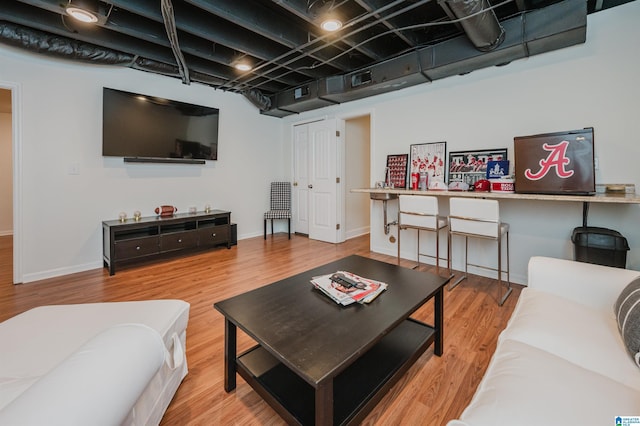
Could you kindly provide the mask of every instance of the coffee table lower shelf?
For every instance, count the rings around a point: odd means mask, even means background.
[[[333,388],[334,394],[333,425],[355,424],[360,422],[419,357],[435,340],[435,331],[433,327],[410,318],[405,320],[385,336],[369,350],[334,378]],[[237,357],[236,363],[238,372],[250,386],[290,424],[313,425],[315,418],[315,388],[283,364],[261,346],[258,345]]]

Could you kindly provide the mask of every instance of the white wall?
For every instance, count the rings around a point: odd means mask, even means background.
[[[292,151],[290,123],[322,116],[354,117],[354,111],[371,111],[371,185],[383,175],[387,155],[408,152],[409,144],[446,140],[448,150],[477,149],[506,146],[513,161],[513,136],[594,126],[596,139],[596,154],[599,160],[598,183],[640,183],[636,160],[640,155],[640,144],[635,140],[640,87],[637,83],[640,56],[635,52],[640,40],[640,2],[633,2],[588,16],[587,43],[517,61],[505,67],[485,69],[388,94],[310,112],[281,120],[261,115],[243,96],[219,91],[197,84],[185,86],[178,80],[123,68],[90,66],[28,54],[5,46],[0,47],[0,81],[21,86],[20,118],[22,217],[23,282],[102,266],[101,221],[116,218],[120,210],[130,214],[138,209],[148,216],[158,204],[174,204],[183,212],[192,204],[200,207],[209,202],[214,207],[231,210],[241,238],[262,235],[262,215],[268,205],[268,181],[290,178]],[[170,165],[126,165],[120,160],[101,157],[101,89],[106,86],[221,108],[219,161],[202,166]],[[512,280],[525,283],[528,257],[538,254],[572,258],[571,229],[581,224],[581,203],[506,201],[502,203],[503,218],[512,224]],[[589,225],[616,228],[629,240],[628,268],[640,269],[640,206],[614,206],[591,204]],[[374,203],[371,212],[371,246],[374,251],[395,255],[396,248],[383,233],[381,203]],[[495,262],[492,250],[475,250],[477,264]],[[410,258],[414,250],[405,237],[402,256]],[[454,249],[454,267],[461,268],[459,244]],[[79,169],[80,175],[68,174],[73,167]],[[395,214],[393,202],[388,213]]]
[[[162,204],[175,205],[183,213],[192,205],[202,209],[205,204],[232,212],[232,221],[238,224],[239,239],[262,234],[262,214],[268,209],[269,181],[289,178],[289,164],[283,155],[282,123],[279,119],[260,115],[257,109],[241,95],[221,91],[199,84],[183,85],[180,80],[124,68],[86,65],[75,62],[56,60],[0,46],[0,81],[20,85],[22,101],[20,111],[21,132],[22,174],[21,183],[22,201],[23,282],[89,269],[102,267],[102,221],[115,219],[122,210],[130,216],[138,209],[145,215],[153,215],[153,209]],[[189,165],[125,164],[121,159],[101,157],[102,90],[104,86],[220,108],[219,162],[207,162],[207,166]],[[79,174],[69,174],[72,169],[79,169]]]
[[[587,40],[584,44],[515,61],[507,66],[489,68],[388,94],[309,112],[295,120],[324,115],[341,117],[361,108],[372,109],[372,144],[371,185],[382,176],[387,155],[408,152],[410,144],[447,140],[447,151],[506,147],[513,162],[513,136],[575,129],[591,126],[595,127],[595,149],[600,165],[595,177],[598,183],[634,183],[640,193],[640,174],[637,164],[640,153],[637,128],[639,112],[640,87],[638,83],[640,32],[640,2],[633,2],[588,16]],[[545,255],[563,258],[573,258],[573,245],[570,240],[572,228],[582,225],[582,203],[569,202],[503,201],[500,206],[503,219],[511,224],[511,277],[514,282],[525,283],[527,262],[531,255]],[[640,270],[640,205],[590,205],[589,225],[607,227],[620,231],[628,240],[631,249],[627,258],[628,268]],[[397,248],[383,233],[381,202],[371,208],[371,247],[373,251],[395,255]],[[472,263],[496,265],[495,250],[472,245]],[[462,269],[462,242],[454,241],[453,268]],[[402,246],[403,257],[414,258],[415,249],[405,237]],[[389,202],[389,215],[396,215],[397,204]],[[473,271],[487,276],[492,273]]]
[[[0,113],[0,236],[8,235],[12,235],[13,231],[13,225],[12,176],[12,122],[10,113]]]

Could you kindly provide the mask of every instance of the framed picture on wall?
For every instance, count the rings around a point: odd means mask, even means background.
[[[411,183],[411,173],[427,172],[429,181],[434,180],[440,180],[444,182],[446,175],[446,142],[438,142],[434,143],[430,143],[414,144],[410,145],[410,166],[407,181]]]
[[[389,182],[386,184],[392,184],[394,188],[406,189],[406,185],[408,160],[408,154],[387,155],[387,163],[385,173],[385,182],[387,179],[387,170],[389,174]]]
[[[449,169],[448,176],[449,182],[456,181],[461,181],[473,186],[476,181],[487,178],[487,163],[490,161],[502,161],[507,160],[507,148],[499,148],[497,149],[462,151],[450,152],[449,159]]]

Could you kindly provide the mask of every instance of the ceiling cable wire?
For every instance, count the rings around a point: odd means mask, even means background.
[[[190,81],[189,70],[179,45],[177,30],[173,8],[171,0],[161,0],[161,9],[164,23],[170,45],[175,57],[180,75],[184,84],[189,85]]]
[[[301,52],[299,56],[282,63],[276,63],[281,58],[275,58],[272,62],[276,65],[273,69],[269,71],[271,73],[280,68],[284,68],[296,61],[347,38],[366,30],[382,22],[410,11],[433,0],[421,0],[387,15],[383,17],[376,17],[382,12],[393,7],[402,2],[396,2],[388,4],[376,10],[367,13],[346,24],[343,28],[349,28],[370,17],[375,17],[374,20],[348,33],[343,33],[341,37],[330,41],[309,51],[304,52],[301,49],[308,46],[301,46],[281,56],[284,57],[297,51]],[[378,37],[373,36],[367,39],[344,52],[326,60],[314,63],[314,68],[320,65],[328,64],[344,54],[352,51]],[[259,87],[277,78],[281,78],[303,68],[296,68],[269,79],[252,87]],[[256,79],[255,77],[241,82],[245,84]],[[313,41],[316,42],[328,37],[328,34]]]
[[[502,2],[494,5],[470,15],[464,17],[451,20],[436,22],[431,22],[401,27],[386,31],[370,37],[342,52],[333,56],[332,58],[320,61],[312,66],[315,67],[329,63],[347,54],[361,46],[376,39],[397,31],[413,30],[442,25],[448,25],[462,22],[475,16],[497,8],[512,2],[515,0],[505,0]],[[257,88],[271,81],[285,77],[285,76],[297,71],[298,69],[288,71],[284,72],[267,80],[252,86],[253,88]],[[275,69],[282,68],[292,62],[290,61],[274,68],[274,70],[269,71],[271,74]],[[245,83],[255,80],[253,79],[242,82]],[[349,36],[355,33],[355,32],[345,35]],[[414,48],[411,48],[406,51],[414,50]],[[388,19],[388,16],[383,19]],[[310,52],[314,53],[316,50]]]
[[[326,34],[309,41],[302,45],[296,47],[282,54],[277,57],[263,63],[253,69],[252,72],[263,68],[270,65],[275,64],[275,69],[283,68],[292,63],[302,58],[310,55],[322,49],[332,45],[360,31],[359,29],[346,34],[343,33],[340,37],[314,49],[305,53],[303,49],[310,47],[332,36],[332,34]],[[247,80],[240,81],[242,77],[251,73],[246,73],[229,81],[220,87],[223,89],[231,85],[230,89],[235,89],[239,86],[243,85],[256,79],[258,77],[254,77]],[[350,27],[375,15],[371,12],[360,16],[343,27],[344,28]],[[378,9],[378,13],[396,6],[404,2],[404,0],[397,0]],[[277,62],[295,53],[300,53],[295,58],[281,64]],[[433,0],[421,0],[414,5],[407,7],[412,9],[418,5]],[[376,22],[382,21],[380,19]]]
[[[402,31],[420,29],[442,25],[445,25],[459,23],[471,18],[512,2],[515,0],[505,0],[502,2],[464,17],[458,18],[451,20],[410,25],[411,26],[400,27],[377,34],[371,37],[332,57],[329,61],[332,61],[348,53],[364,44],[368,43],[378,38],[388,35],[397,31]],[[317,65],[322,65],[326,63],[326,61],[322,61]],[[414,50],[414,48],[412,48],[407,50],[407,51]],[[417,46],[421,48],[425,46]],[[400,53],[406,53],[406,51]],[[504,29],[502,29],[503,33]]]

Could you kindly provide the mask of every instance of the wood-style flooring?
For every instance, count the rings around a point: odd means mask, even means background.
[[[111,277],[105,268],[19,285],[12,285],[12,237],[0,237],[0,322],[39,305],[173,298],[182,299],[191,304],[189,325],[187,331],[187,354],[189,373],[179,388],[162,421],[162,425],[283,425],[283,421],[239,376],[236,391],[227,394],[223,388],[223,346],[224,342],[223,317],[212,306],[216,302],[351,254],[357,254],[392,263],[396,263],[396,258],[370,252],[368,234],[337,245],[320,242],[296,235],[277,234],[264,241],[262,236],[241,241],[230,249],[221,248],[191,256],[120,269]],[[444,355],[436,357],[430,347],[362,422],[366,425],[441,425],[459,416],[472,397],[494,351],[498,335],[506,326],[522,287],[514,284],[514,292],[502,307],[497,306],[497,281],[481,277],[471,276],[452,291],[445,291],[444,306]],[[413,316],[426,322],[432,322],[433,304],[431,300]],[[253,345],[251,339],[239,331],[237,348],[241,351]],[[420,266],[420,270],[434,271],[433,267]],[[413,266],[408,261],[403,266]]]

